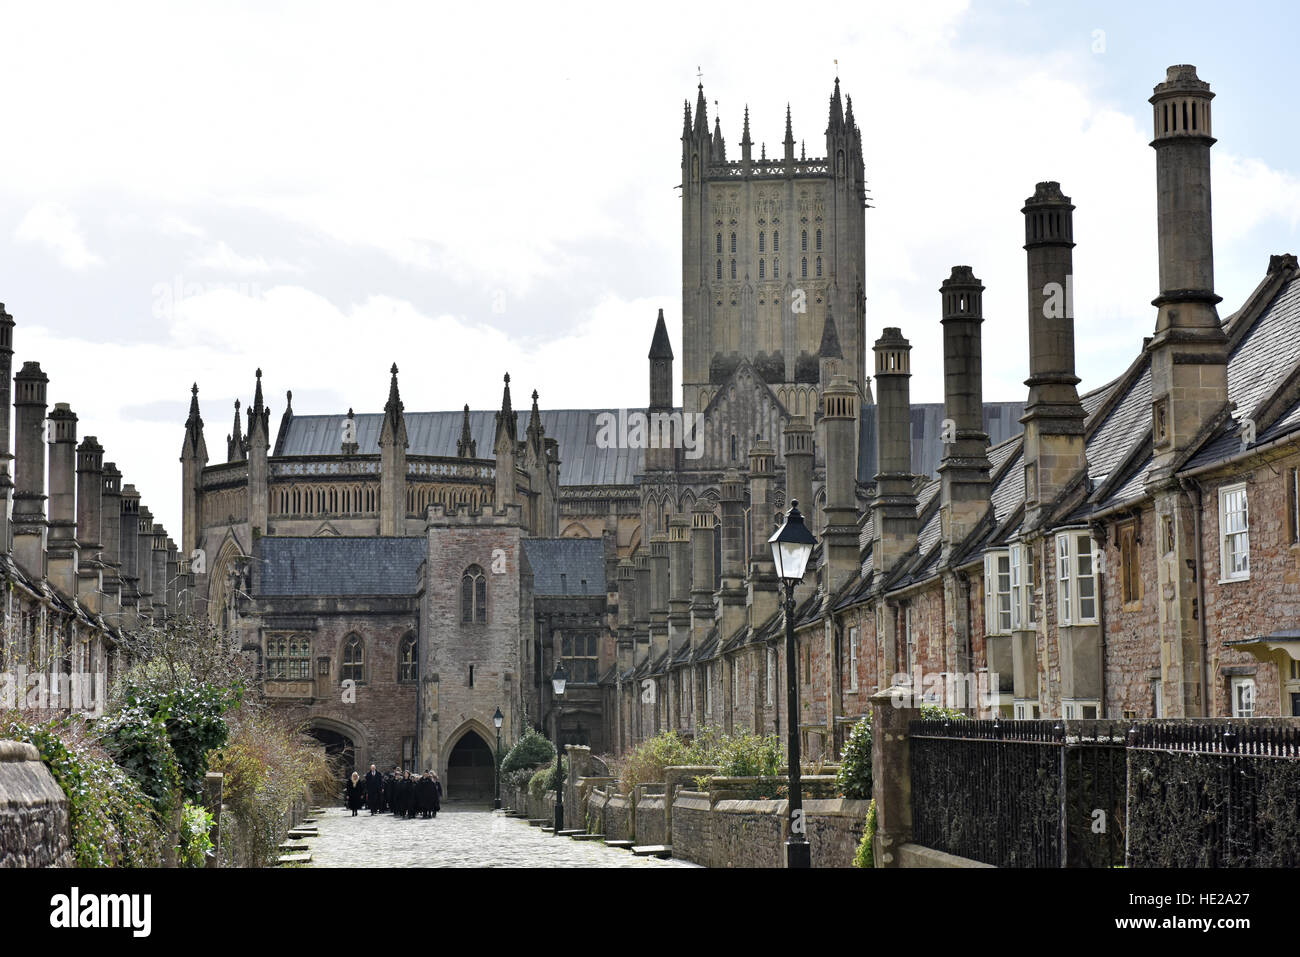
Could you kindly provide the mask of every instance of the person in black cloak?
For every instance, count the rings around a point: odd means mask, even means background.
[[[432,815],[435,819],[440,808],[443,794],[443,786],[436,772],[430,772],[433,783],[434,791]]]
[[[346,805],[352,812],[352,816],[357,816],[358,810],[364,805],[364,789],[360,782],[360,776],[355,770],[345,783],[346,797]]]
[[[373,763],[365,776],[365,785],[368,807],[372,816],[379,813],[382,800],[382,776]]]
[[[402,777],[397,783],[398,817],[409,818],[413,816],[414,804],[414,784],[409,771],[404,771]]]
[[[416,803],[416,811],[422,819],[428,819],[432,811],[435,798],[435,794],[432,780],[427,773],[420,776],[415,785]]]
[[[392,771],[385,774],[383,788],[384,807],[386,812],[395,812],[395,803],[394,788],[399,769],[395,768]]]

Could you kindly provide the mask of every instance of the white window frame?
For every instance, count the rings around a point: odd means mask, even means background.
[[[1009,546],[1008,554],[1011,574],[1011,630],[1028,630],[1033,623],[1032,612],[1032,566],[1028,559],[1029,549],[1025,543],[1014,543]]]
[[[984,578],[985,584],[985,627],[987,635],[1008,635],[1012,629],[1012,568],[1009,550],[987,551],[985,558]]]
[[[1246,482],[1221,487],[1218,492],[1219,502],[1219,536],[1221,567],[1221,582],[1242,581],[1250,579],[1249,556],[1249,507]],[[1240,554],[1240,562],[1232,560]],[[1240,507],[1236,507],[1238,494]]]
[[[1088,530],[1070,530],[1056,534],[1057,619],[1059,625],[1084,625],[1098,623],[1099,582],[1096,558],[1097,549]]]
[[[1100,702],[1096,699],[1068,699],[1063,702],[1063,718],[1073,720],[1095,720],[1101,716],[1101,709]],[[1094,712],[1091,718],[1087,717],[1085,708],[1093,708]]]
[[[858,646],[859,626],[849,626],[848,633],[848,643],[849,659],[848,663],[849,675],[848,691],[853,692],[858,692]]]
[[[1039,702],[1036,700],[1018,700],[1013,702],[1013,710],[1014,720],[1037,720],[1041,715]]]
[[[1258,689],[1253,675],[1243,677],[1232,677],[1230,687],[1232,718],[1250,718],[1256,715],[1258,703]],[[1243,694],[1247,697],[1249,708],[1243,706]]]

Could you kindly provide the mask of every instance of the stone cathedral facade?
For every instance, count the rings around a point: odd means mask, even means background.
[[[1300,701],[1289,597],[1300,585],[1290,551],[1300,539],[1300,458],[1289,436],[1300,424],[1290,343],[1300,342],[1295,257],[1277,256],[1251,301],[1220,321],[1213,292],[1209,202],[1210,94],[1191,67],[1175,67],[1154,95],[1162,264],[1154,335],[1117,379],[1080,394],[1074,368],[1074,317],[1045,310],[1044,293],[1071,276],[1073,204],[1056,183],[1039,183],[1024,206],[1030,376],[1023,401],[985,404],[982,393],[982,283],[965,264],[943,279],[935,319],[944,331],[945,403],[910,402],[911,347],[901,327],[868,333],[863,295],[867,193],[862,135],[836,81],[821,158],[798,149],[788,108],[780,154],[755,149],[745,113],[738,158],[729,159],[719,117],[710,131],[703,88],[686,108],[682,136],[682,357],[673,356],[664,311],[649,324],[647,412],[692,431],[687,442],[647,447],[598,441],[602,423],[628,409],[545,410],[537,393],[517,412],[507,374],[497,410],[406,411],[394,365],[382,412],[298,415],[287,391],[276,429],[259,369],[248,409],[237,406],[221,460],[210,459],[196,386],[182,447],[183,547],[199,610],[235,629],[262,663],[268,694],[348,761],[438,769],[452,797],[487,795],[498,710],[506,745],[530,725],[609,754],[664,729],[784,729],[784,661],[777,588],[766,541],[792,498],[800,501],[821,544],[798,596],[800,727],[809,755],[834,752],[874,691],[915,677],[918,695],[985,714],[1086,716],[1290,712]],[[572,677],[568,694],[556,701],[547,679],[561,660]],[[1246,610],[1262,586],[1278,598]],[[964,682],[983,691],[961,699]]]

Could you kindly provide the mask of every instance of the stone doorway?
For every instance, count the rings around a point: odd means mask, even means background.
[[[495,767],[492,749],[477,732],[470,730],[458,741],[448,757],[445,796],[447,800],[482,802],[491,802],[495,796]]]
[[[307,733],[323,745],[332,773],[337,781],[341,782],[347,779],[356,768],[356,750],[354,742],[346,735],[332,729],[319,727],[309,727]]]

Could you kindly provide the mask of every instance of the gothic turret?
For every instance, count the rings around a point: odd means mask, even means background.
[[[398,368],[395,362],[391,367],[390,389],[379,439],[381,457],[380,492],[380,521],[379,534],[385,536],[397,536],[404,534],[404,520],[406,512],[406,452],[408,440],[402,403],[397,380]]]
[[[510,375],[505,374],[501,409],[496,413],[493,451],[496,462],[495,471],[495,507],[497,511],[518,503],[516,475],[518,460],[518,449],[517,418],[512,406],[509,383]]]
[[[457,455],[461,458],[475,458],[477,454],[477,444],[472,435],[470,425],[470,407],[466,403],[463,410],[463,417],[461,434],[457,444]]]
[[[199,485],[203,469],[207,464],[208,456],[198,398],[198,386],[195,382],[192,387],[192,395],[180,460],[182,465],[182,543],[187,555],[197,547],[197,539],[201,525]]]
[[[249,497],[249,522],[255,537],[266,533],[268,529],[269,491],[268,451],[270,446],[269,429],[270,410],[264,405],[260,367],[256,372],[256,384],[253,405],[248,411],[248,434],[247,438],[249,473],[248,483]]]
[[[246,457],[246,445],[242,432],[242,425],[240,412],[241,404],[237,398],[234,403],[234,417],[232,430],[227,436],[228,462],[243,461]]]

